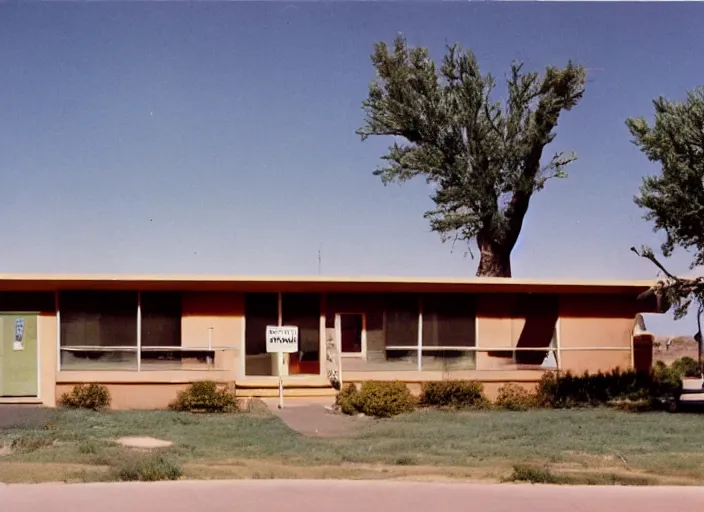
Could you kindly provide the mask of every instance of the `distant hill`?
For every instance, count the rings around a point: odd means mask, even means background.
[[[653,360],[656,361],[660,360],[668,364],[677,359],[686,356],[692,357],[696,359],[698,352],[697,342],[690,336],[678,336],[674,337],[662,336],[656,336],[654,340],[653,355]],[[670,342],[668,347],[668,340]]]
[[[656,336],[654,340],[655,346],[663,346],[663,347],[667,344],[668,340],[672,340],[670,343],[670,349],[677,347],[678,348],[692,347],[696,349],[696,342],[692,336]]]

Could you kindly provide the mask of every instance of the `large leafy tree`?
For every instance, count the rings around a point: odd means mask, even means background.
[[[405,37],[398,35],[390,49],[385,42],[376,43],[371,59],[377,75],[362,106],[366,116],[363,125],[357,132],[364,140],[371,136],[391,136],[395,138],[382,160],[386,163],[375,171],[384,183],[403,182],[421,176],[434,186],[433,200],[436,207],[425,214],[433,230],[439,233],[444,241],[476,242],[480,253],[478,276],[511,277],[511,253],[518,239],[532,195],[543,188],[548,179],[566,176],[564,167],[576,158],[574,154],[558,153],[543,163],[544,148],[556,137],[555,130],[561,113],[573,108],[584,95],[585,69],[569,62],[565,68],[547,67],[543,74],[523,71],[523,64],[513,64],[507,77],[506,99],[502,102],[493,100],[495,81],[491,74],[482,74],[474,54],[458,45],[449,46],[441,64],[437,67],[425,47],[410,48]]]
[[[644,178],[639,195],[635,197],[635,203],[645,210],[644,219],[654,222],[654,231],[664,233],[665,240],[661,247],[664,256],[669,257],[677,247],[687,250],[692,256],[690,270],[704,265],[704,86],[687,93],[684,101],[673,101],[660,97],[654,100],[654,121],[651,125],[643,117],[627,119],[626,123],[635,143],[650,161],[660,164],[660,173]],[[665,307],[673,306],[675,317],[680,318],[684,316],[693,302],[697,304],[701,314],[704,301],[704,277],[682,278],[671,273],[648,246],[633,251],[652,261],[663,273],[654,290],[663,301]]]

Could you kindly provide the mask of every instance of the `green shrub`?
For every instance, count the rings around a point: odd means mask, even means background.
[[[665,362],[661,360],[659,360],[655,362],[653,366],[653,371],[661,370],[665,368],[667,368],[667,366]]]
[[[78,444],[78,452],[82,454],[89,454],[94,455],[98,453],[100,446],[97,442],[91,439],[83,440]]]
[[[59,405],[64,407],[95,410],[102,410],[110,407],[111,397],[109,390],[104,385],[94,383],[88,384],[80,384],[75,386],[70,393],[64,393],[59,400]]]
[[[650,395],[651,401],[663,405],[672,405],[676,403],[680,396],[683,386],[681,375],[678,370],[674,368],[656,364],[651,373],[652,383],[651,381]]]
[[[176,480],[180,478],[182,474],[180,466],[167,458],[162,454],[153,454],[129,459],[121,463],[113,469],[113,479],[121,481],[151,481]]]
[[[671,366],[674,371],[678,373],[682,377],[697,377],[700,375],[700,371],[699,366],[696,360],[688,356],[685,356],[681,358],[674,361]]]
[[[504,479],[504,481],[517,482],[526,482],[534,484],[573,485],[619,485],[640,486],[651,485],[654,483],[652,479],[646,477],[626,475],[621,475],[613,473],[601,473],[587,472],[581,473],[573,472],[569,475],[561,474],[554,474],[549,468],[522,464],[518,464],[513,467],[513,472],[509,477]]]
[[[555,407],[555,399],[557,395],[557,376],[553,371],[544,373],[536,387],[535,394],[536,406],[541,407],[550,408]]]
[[[658,362],[651,372],[636,372],[632,370],[622,371],[618,369],[605,373],[574,375],[569,372],[559,376],[552,373],[546,373],[541,379],[536,389],[536,401],[539,406],[545,407],[562,408],[613,405],[625,410],[646,410],[660,403],[670,403],[678,397],[681,389],[681,381],[678,371]]]
[[[411,412],[415,409],[416,399],[413,397],[405,383],[400,381],[368,381],[363,383],[356,399],[356,409],[365,415],[379,418],[383,418]]]
[[[214,381],[199,381],[193,383],[185,390],[179,393],[174,401],[169,404],[169,409],[177,411],[200,412],[215,413],[224,413],[235,412],[239,409],[236,397],[234,393],[223,387],[221,389]]]
[[[401,466],[412,466],[417,465],[417,460],[415,457],[407,455],[400,455],[394,460],[394,464]]]
[[[513,466],[513,472],[505,481],[518,482],[522,482],[546,484],[563,484],[570,483],[568,478],[553,474],[548,468],[527,465],[519,464]]]
[[[336,397],[336,404],[339,408],[340,412],[347,415],[355,415],[361,412],[360,409],[359,398],[360,394],[355,384],[350,383],[339,392]]]
[[[423,383],[420,402],[422,406],[437,407],[449,407],[458,409],[463,408],[481,408],[486,406],[488,402],[483,393],[483,386],[480,382],[465,380],[443,380]]]
[[[507,383],[499,388],[497,398],[495,402],[496,406],[507,410],[518,411],[524,411],[529,409],[535,407],[537,403],[537,399],[536,395],[531,393],[521,386],[514,383]]]

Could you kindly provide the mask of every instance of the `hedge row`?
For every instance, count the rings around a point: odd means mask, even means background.
[[[605,373],[574,375],[568,372],[564,374],[546,373],[532,392],[519,385],[508,383],[500,388],[496,401],[492,404],[486,399],[482,383],[465,380],[448,380],[424,383],[420,397],[416,399],[409,391],[405,383],[398,381],[365,381],[359,390],[354,384],[347,385],[338,395],[336,403],[342,413],[351,415],[360,414],[377,417],[388,417],[412,411],[418,406],[448,409],[481,409],[489,407],[519,411],[540,407],[545,408],[560,408],[606,406],[615,406],[635,410],[650,410],[667,406],[676,402],[682,389],[681,377],[691,375],[693,371],[691,363],[684,358],[669,367],[658,361],[651,372],[622,371],[618,369]]]

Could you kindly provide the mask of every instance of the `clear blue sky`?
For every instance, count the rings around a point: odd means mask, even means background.
[[[317,251],[322,244],[322,274],[473,276],[477,265],[459,246],[452,253],[429,228],[421,214],[431,205],[424,182],[385,187],[372,174],[389,141],[360,141],[354,132],[362,120],[361,104],[373,73],[369,56],[373,43],[404,31],[411,44],[428,46],[435,57],[441,57],[445,43],[459,42],[475,51],[483,69],[502,77],[513,59],[524,60],[529,69],[565,64],[569,58],[599,71],[593,73],[583,102],[561,120],[552,150],[575,150],[579,156],[566,180],[552,182],[534,198],[512,261],[515,277],[653,278],[654,268],[628,251],[631,245],[660,243],[632,201],[643,175],[657,171],[629,141],[625,117],[652,114],[651,100],[658,95],[681,99],[686,90],[704,83],[701,64],[704,53],[704,5],[688,3],[653,4],[355,3],[99,3],[0,4],[0,215],[4,219],[0,267],[3,272],[95,272],[313,274],[318,272]],[[673,269],[686,270],[686,256],[673,258]],[[666,330],[673,326],[663,319],[656,324]],[[690,326],[674,326],[689,333]]]

